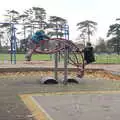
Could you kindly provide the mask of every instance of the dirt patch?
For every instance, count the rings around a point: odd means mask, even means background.
[[[86,73],[87,76],[94,77],[103,78],[109,80],[109,79],[112,80],[120,80],[120,75],[118,74],[113,74],[112,72],[103,70],[102,71],[100,70],[97,71],[93,70],[95,71],[89,70],[87,70]]]

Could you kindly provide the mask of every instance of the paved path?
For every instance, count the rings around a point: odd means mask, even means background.
[[[58,94],[53,93],[53,94],[36,95],[33,94],[28,101],[31,101],[31,105],[27,106],[32,110],[30,111],[37,111],[35,112],[37,113],[33,112],[34,117],[38,120],[79,120],[96,120],[94,119],[101,120],[119,120],[120,116],[119,112],[120,110],[120,91],[115,92],[117,91],[112,92],[108,91],[97,91],[99,92],[91,91],[82,92],[78,92],[74,93],[70,92],[66,94],[62,93]],[[36,108],[35,110],[35,105],[37,105],[38,109]],[[29,104],[27,103],[26,103],[27,105]],[[29,107],[30,106],[32,107]]]
[[[55,92],[82,91],[88,91],[92,90],[96,91],[101,90],[120,90],[120,81],[116,81],[114,82],[110,80],[96,79],[94,80],[90,78],[82,83],[78,85],[70,85],[66,86],[62,85],[40,85],[39,80],[41,76],[37,72],[35,76],[35,74],[24,75],[14,74],[14,77],[8,75],[2,77],[0,73],[0,120],[35,120],[34,118],[35,114],[32,114],[24,104],[22,100],[18,96],[22,94],[41,93]],[[51,110],[57,115],[52,117],[55,120],[59,120],[58,116],[59,116],[59,111],[61,112],[60,113],[66,115],[65,112],[71,116],[73,117],[65,116],[63,116],[67,118],[61,120],[65,120],[73,118],[73,120],[79,120],[78,118],[81,117],[81,119],[80,120],[88,120],[88,118],[92,119],[94,118],[99,120],[99,116],[101,120],[119,120],[120,116],[118,113],[120,110],[120,103],[119,98],[120,100],[120,96],[119,92],[113,95],[107,94],[102,95],[102,94],[81,95],[70,97],[63,96],[60,101],[62,102],[60,102],[54,103],[59,99],[56,96],[48,98],[49,102],[45,101],[48,103],[44,104],[45,96],[42,96],[40,99],[36,97],[32,97],[36,102],[40,102],[41,105],[43,105],[44,109],[48,111],[48,114],[52,115],[49,111],[51,112]],[[11,65],[10,63],[6,63],[4,64],[0,63],[0,69],[3,70],[8,70],[8,68],[12,68],[16,71],[16,68],[23,70],[23,68],[27,68],[33,70],[33,68],[41,68],[53,67],[52,63],[51,63],[44,61],[40,61],[38,62],[30,62],[32,63],[19,62],[18,61],[16,65]],[[120,72],[120,65],[114,65],[110,64],[102,65],[92,64],[94,65],[90,65],[86,66],[86,68],[103,69],[107,70]],[[46,109],[48,104],[49,110]],[[77,102],[75,102],[76,100],[77,98]],[[93,117],[91,116],[89,115],[93,115]],[[43,98],[43,101],[39,101],[42,100]],[[71,111],[68,110],[71,109]],[[50,103],[52,102],[53,104]],[[64,102],[64,107],[63,105]]]
[[[98,69],[102,69],[110,71],[116,71],[120,72],[120,64],[92,64],[85,67],[87,68],[91,68]]]
[[[18,62],[15,64],[11,64],[10,62],[2,64],[4,63],[1,63],[0,65],[0,69],[5,68],[19,68],[17,69],[22,68],[54,68],[54,62],[48,61],[34,61],[30,62],[20,61],[22,62]],[[120,72],[120,64],[91,64],[89,65],[88,65],[84,68],[89,69],[103,69],[109,71],[115,71]],[[59,63],[58,67],[61,68],[63,68],[63,63]],[[74,66],[70,65],[69,64],[68,68],[76,68]]]
[[[53,96],[45,97],[47,96],[41,97],[35,97],[33,98],[37,101],[38,105],[42,106],[42,109],[43,107],[52,119],[53,117],[53,120],[96,120],[94,119],[101,120],[119,120],[120,116],[119,112],[120,110],[120,94],[115,95],[107,94],[87,94],[84,94],[80,95],[71,95],[57,96]]]

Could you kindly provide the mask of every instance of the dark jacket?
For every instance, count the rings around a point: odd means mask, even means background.
[[[93,47],[90,46],[88,47],[89,46],[85,47],[83,51],[84,53],[84,59],[86,60],[87,64],[94,62],[95,60]]]

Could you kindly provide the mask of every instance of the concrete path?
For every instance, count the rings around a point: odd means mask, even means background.
[[[56,94],[38,95],[31,95],[32,109],[33,108],[36,108],[33,106],[37,105],[38,107],[38,109],[36,109],[36,113],[37,113],[34,117],[38,120],[97,120],[119,120],[120,116],[119,112],[120,110],[120,91],[115,92],[117,91],[112,92],[108,91],[99,91],[97,92],[93,91],[91,91],[86,92],[77,92],[71,93],[71,92],[66,94],[63,93],[55,95]],[[35,111],[35,109],[34,110],[30,109],[33,111]]]
[[[14,69],[14,68],[18,69],[25,68],[31,68],[35,69],[36,67],[36,69],[45,68],[54,68],[54,62],[48,61],[33,61],[29,62],[23,61],[20,61],[16,62],[16,64],[11,64],[10,62],[6,63],[2,64],[4,63],[0,63],[0,70],[4,69],[3,70],[5,69],[3,68],[9,68]],[[84,68],[89,69],[103,69],[108,71],[119,72],[120,72],[120,64],[91,64],[89,65],[88,65]],[[61,68],[63,68],[63,63],[59,63],[58,67]],[[69,65],[68,64],[68,68],[76,68],[75,66]]]
[[[43,108],[42,109],[49,119],[58,120],[97,120],[95,119],[102,120],[119,120],[120,118],[119,112],[120,110],[120,82],[118,81],[112,81],[100,79],[96,79],[94,80],[90,78],[82,83],[78,85],[70,85],[66,86],[62,85],[40,85],[39,81],[40,77],[39,74],[35,73],[34,74],[29,74],[29,76],[25,75],[13,74],[14,76],[13,77],[9,75],[10,74],[4,76],[0,76],[0,120],[35,120],[35,116],[37,116],[37,120],[49,120],[47,119],[40,119],[40,117],[44,118],[43,117],[42,113],[40,116],[40,108]],[[10,69],[15,71],[18,69],[22,71],[23,70],[27,68],[27,69],[32,70],[39,70],[40,68],[44,68],[42,69],[53,67],[53,63],[51,63],[47,61],[43,61],[33,62],[27,63],[23,61],[24,62],[17,62],[17,64],[16,65],[8,63],[3,63],[5,64],[0,63],[0,72],[6,70],[11,73]],[[105,64],[96,65],[98,64],[92,64],[94,65],[90,65],[86,66],[86,68],[91,69],[91,68],[96,69],[104,69],[109,71],[118,72],[120,71],[120,65]],[[44,96],[39,96],[41,95],[36,96],[33,94],[29,96],[26,96],[26,94],[37,93],[45,93],[62,92],[66,92],[70,91],[69,95],[65,95]],[[25,96],[28,101],[25,103],[31,103],[28,105],[32,106],[36,105],[37,109],[31,109],[31,113],[29,108],[35,108],[33,107],[29,107],[24,104],[25,102],[25,98],[21,100],[18,95],[22,95]],[[70,90],[71,91],[86,91],[87,89],[87,93],[77,94],[71,94]],[[107,92],[103,93],[97,93],[95,92],[99,90],[108,90],[110,91],[108,94]],[[94,92],[90,94],[90,90],[94,90]],[[110,93],[113,91],[115,91],[114,93]],[[62,65],[59,66],[62,67]],[[71,67],[73,66],[68,66]],[[34,114],[32,113],[35,112]]]

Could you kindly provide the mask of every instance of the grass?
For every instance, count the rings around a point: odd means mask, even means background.
[[[120,63],[120,55],[114,54],[100,54],[98,55],[99,54],[95,55],[96,61],[95,63],[116,63],[114,64]],[[54,59],[54,58],[53,54],[51,59],[51,55],[45,54],[34,54],[32,57],[32,59],[33,61],[38,60],[36,61],[43,60],[49,60],[47,61]],[[6,60],[10,61],[11,59],[10,54],[0,54],[0,61],[6,61]],[[19,61],[24,61],[25,59],[25,55],[23,54],[16,54],[16,60]]]
[[[44,54],[33,54],[32,56],[32,60],[51,60],[50,55]],[[23,54],[17,54],[16,57],[17,60],[25,60],[25,55]]]
[[[32,60],[39,60],[37,61],[42,60],[51,60],[51,59],[50,55],[44,54],[35,54],[32,56]],[[0,54],[0,61],[5,61],[6,60],[10,61],[11,59],[11,55],[9,54]],[[23,54],[16,54],[16,60],[19,61],[24,61],[25,59],[25,55]],[[14,56],[13,57],[14,59]]]
[[[96,59],[96,63],[117,63],[115,64],[120,63],[120,55],[114,54],[100,54],[95,56]]]

